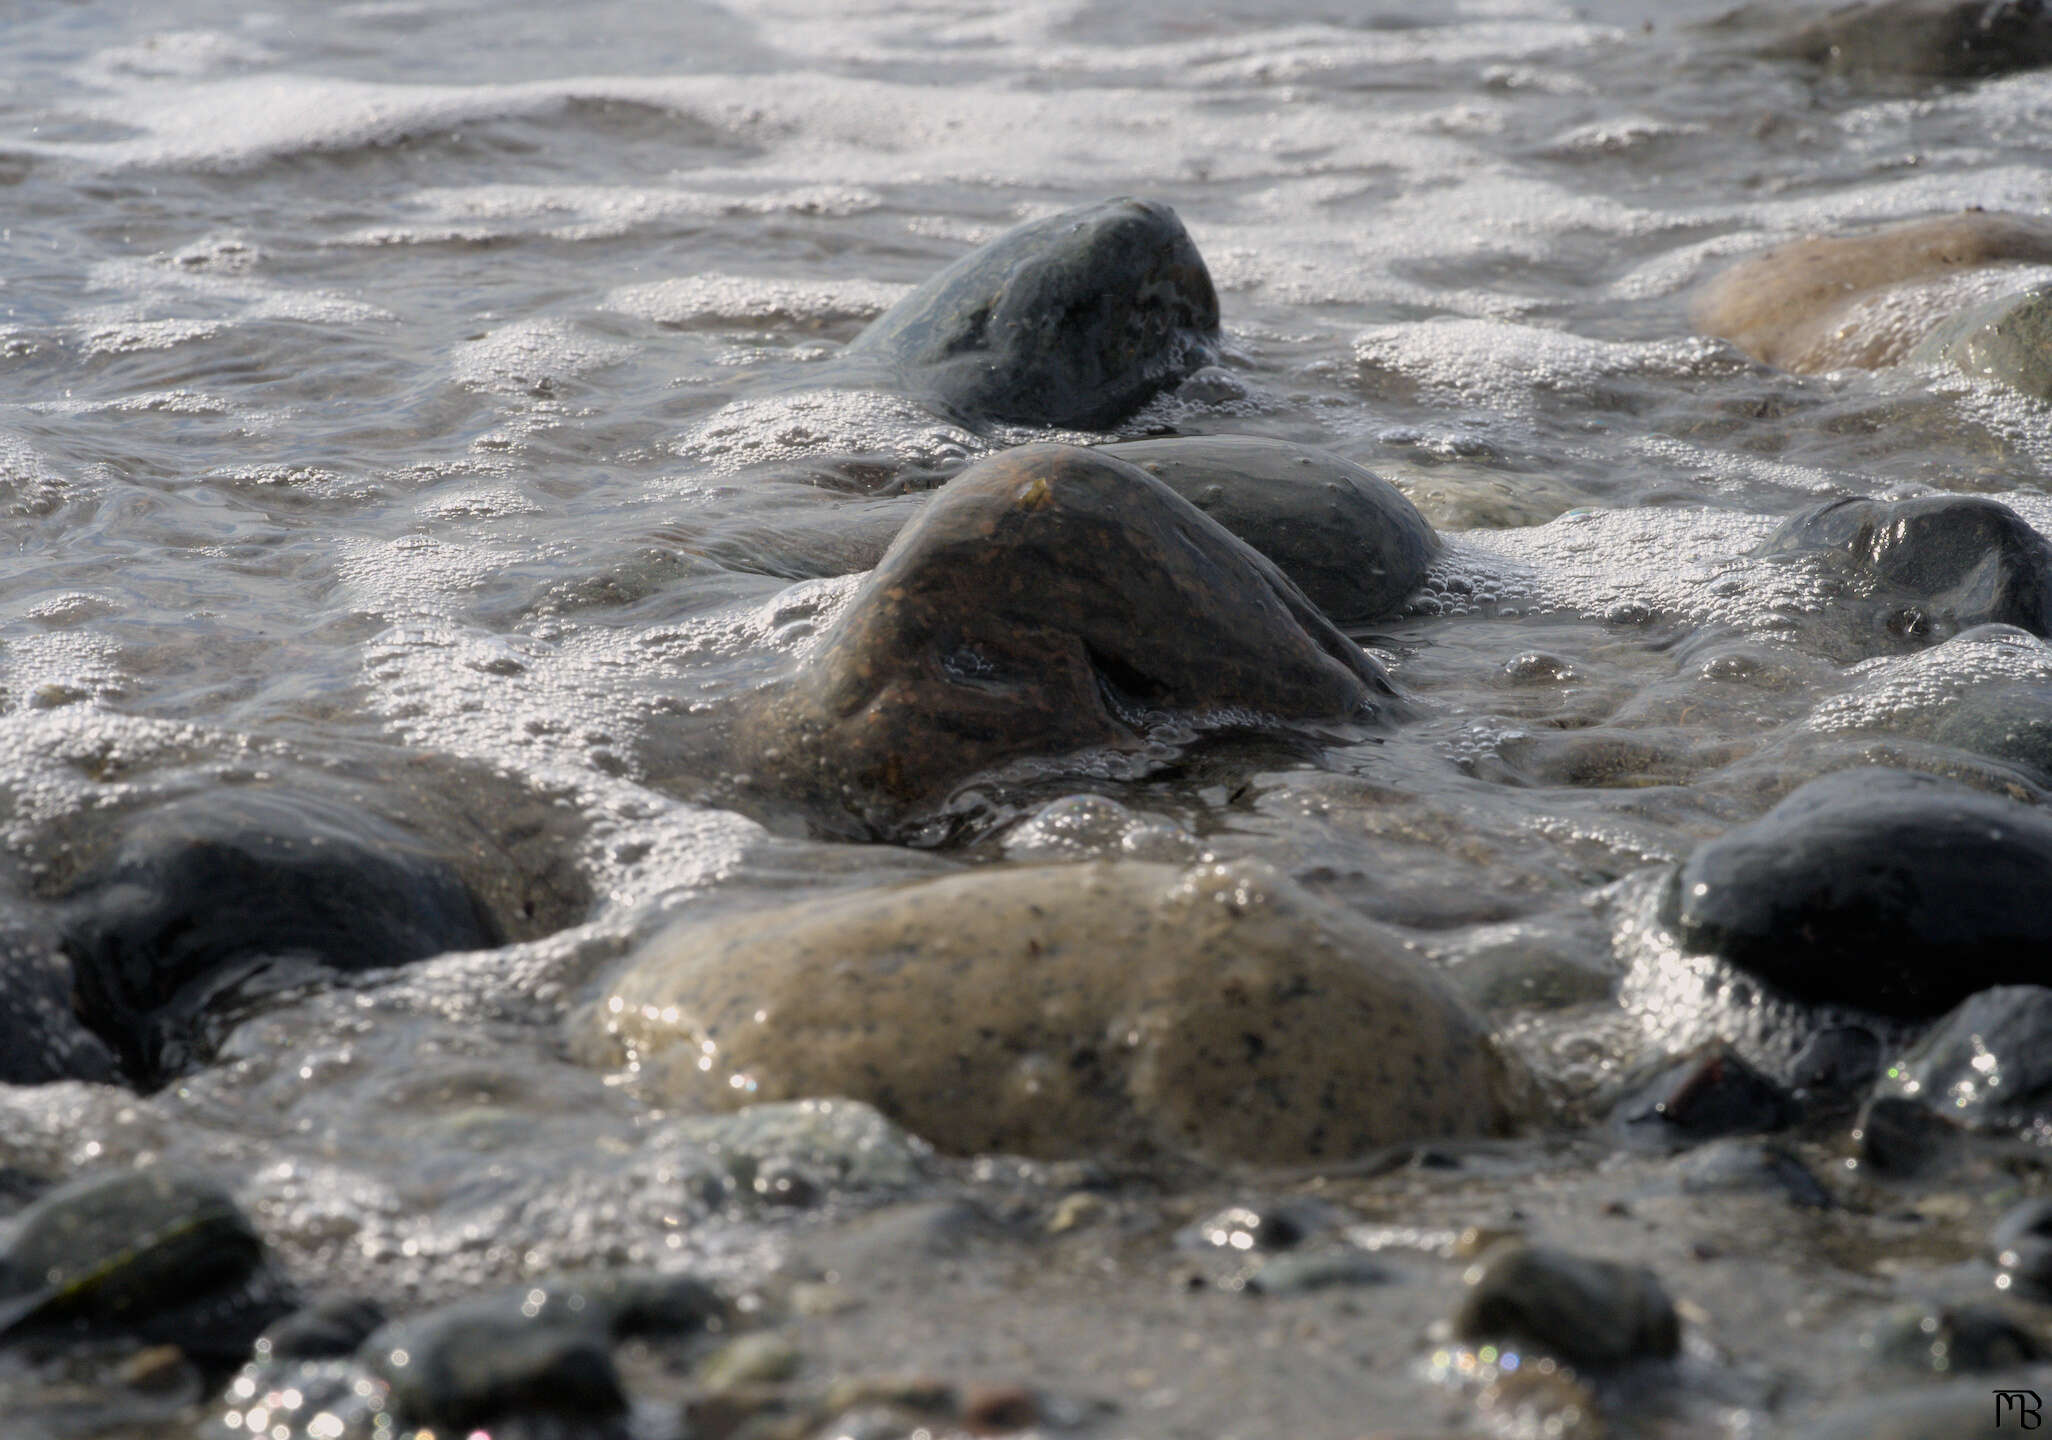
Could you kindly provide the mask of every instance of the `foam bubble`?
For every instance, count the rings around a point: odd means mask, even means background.
[[[665,326],[690,327],[778,322],[814,327],[836,322],[867,320],[886,310],[914,287],[861,280],[795,281],[711,273],[681,277],[614,290],[603,303],[605,309],[636,315]]]

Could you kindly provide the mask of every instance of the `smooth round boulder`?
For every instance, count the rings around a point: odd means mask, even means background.
[[[1436,532],[1400,490],[1369,470],[1322,449],[1257,436],[1207,435],[1116,443],[1098,451],[1142,468],[1276,564],[1329,617],[1344,624],[1392,616],[1418,586],[1441,545]]]
[[[1840,4],[1767,48],[1770,55],[1803,60],[1835,74],[1913,79],[1970,79],[2007,74],[2052,64],[2052,17],[2041,0],[1879,0],[1875,3]],[[1785,18],[1787,11],[1780,5],[1753,8],[1775,18]]]
[[[2009,507],[1983,497],[1938,495],[1891,502],[1857,498],[1830,501],[1788,518],[1755,552],[1763,556],[1824,557],[1849,583],[1848,603],[1869,612],[1870,626],[1923,644],[1980,624],[2007,623],[2041,636],[2052,634],[2052,545]]]
[[[1101,430],[1119,423],[1165,388],[1213,360],[1219,332],[1219,302],[1206,266],[1175,212],[1163,204],[1123,198],[1077,208],[1017,227],[953,263],[910,293],[863,331],[828,372],[829,381],[875,382],[919,399],[972,427],[993,421]]]
[[[1465,1274],[1468,1288],[1454,1322],[1454,1333],[1468,1339],[1505,1338],[1532,1344],[1578,1364],[1615,1365],[1638,1359],[1672,1357],[1679,1349],[1679,1317],[1657,1275],[1648,1268],[1580,1256],[1545,1247],[1512,1244],[1498,1247]]]
[[[1880,368],[1903,360],[1945,319],[2004,290],[2014,290],[2021,265],[2052,263],[2052,226],[2024,216],[1972,211],[1955,215],[1910,221],[1854,235],[1809,237],[1775,247],[1720,274],[1702,290],[1691,309],[1699,332],[1728,340],[1759,361],[1798,373],[1817,373],[1846,368]]]
[[[50,1191],[15,1218],[0,1257],[0,1344],[19,1339],[132,1337],[153,1343],[175,1343],[202,1362],[233,1364],[244,1358],[266,1326],[293,1308],[288,1289],[269,1268],[265,1247],[247,1218],[223,1189],[204,1177],[147,1169],[94,1175]]]
[[[1883,769],[1860,769],[1824,776],[1797,789],[1766,815],[1698,848],[1676,874],[1664,900],[1665,919],[1688,951],[1713,955],[1803,1003],[1840,1005],[1892,1018],[1934,1018],[1981,989],[2046,979],[2052,941],[2052,820],[2035,808],[1927,774]]]
[[[61,921],[80,1017],[118,1053],[130,1080],[151,1088],[197,1065],[207,1052],[207,1018],[254,993],[285,988],[328,974],[393,966],[452,950],[497,946],[498,932],[452,864],[395,824],[313,795],[232,788],[192,796],[143,815],[128,828],[115,852],[70,892]]]
[[[634,955],[575,1037],[588,1062],[630,1065],[666,1103],[720,1110],[759,1100],[838,1095],[862,1099],[945,1151],[1063,1157],[1183,1155],[1210,1162],[1305,1163],[1343,1159],[1403,1140],[1504,1133],[1514,1122],[1518,1075],[1458,998],[1389,932],[1323,902],[1257,861],[1179,868],[1132,861],[989,868],[922,884],[815,900],[767,913],[681,925]]]
[[[2052,285],[2035,285],[1975,306],[1939,325],[1908,357],[1912,362],[1950,365],[1971,378],[1990,380],[2030,397],[2052,402]]]
[[[1394,692],[1378,665],[1340,631],[1270,562],[1143,470],[1098,452],[1058,444],[1003,451],[972,466],[944,488],[899,537],[786,684],[768,689],[742,714],[735,749],[754,786],[800,801],[856,834],[889,835],[909,817],[938,804],[968,777],[1019,760],[1095,751],[1141,752],[1164,717],[1195,729],[1270,729],[1308,722],[1367,723],[1390,711]]]

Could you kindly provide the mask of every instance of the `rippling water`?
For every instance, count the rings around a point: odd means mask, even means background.
[[[1923,756],[1915,715],[1986,674],[2052,674],[2045,648],[2011,639],[1875,657],[1835,640],[1800,572],[1742,556],[1778,517],[1826,495],[1983,491],[2051,527],[2052,422],[2042,406],[1921,371],[1789,377],[1690,332],[1688,292],[1731,258],[1797,234],[1971,206],[2045,213],[2052,75],[1917,90],[1831,81],[1748,54],[1746,34],[1697,28],[1725,6],[1502,1],[1191,6],[1144,0],[498,4],[419,0],[267,8],[173,0],[144,7],[18,0],[0,26],[0,642],[0,828],[24,892],[58,894],[125,815],[205,787],[296,775],[415,793],[518,850],[551,897],[519,943],[274,1010],[233,1034],[221,1063],[148,1100],[106,1087],[0,1088],[0,1160],[47,1174],[150,1155],[234,1171],[267,1236],[300,1268],[420,1301],[557,1264],[687,1255],[743,1274],[767,1241],[752,1225],[686,1225],[676,1124],[559,1056],[557,1017],[603,964],[678,908],[721,909],[1061,849],[993,814],[966,849],[842,845],[715,804],[726,707],[791,664],[851,582],[789,578],[850,523],[895,524],[939,477],[1029,432],[975,434],[886,395],[807,388],[808,377],[915,281],[1017,222],[1120,193],[1173,204],[1213,269],[1225,317],[1225,356],[1118,432],[1248,432],[1325,445],[1395,480],[1450,542],[1411,612],[1366,636],[1422,715],[1378,744],[1081,785],[1161,824],[1172,852],[1265,856],[1324,893],[1401,927],[1456,972],[1530,951],[1607,974],[1609,942],[1588,901],[1854,756]],[[1542,1021],[1527,1046],[1567,1089],[1629,1059],[1590,1019]]]

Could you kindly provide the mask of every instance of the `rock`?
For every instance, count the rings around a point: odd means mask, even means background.
[[[785,686],[768,691],[743,715],[737,749],[756,787],[806,802],[822,819],[865,836],[889,835],[973,775],[1013,761],[1093,751],[1136,752],[1164,716],[1197,728],[1271,728],[1291,722],[1367,722],[1390,708],[1391,687],[1375,662],[1342,634],[1270,563],[1145,472],[1093,451],[1039,444],[990,456],[953,480],[904,531]]]
[[[388,1405],[402,1425],[445,1426],[461,1434],[513,1417],[543,1415],[604,1422],[624,1415],[629,1406],[604,1333],[587,1327],[537,1323],[497,1308],[460,1306],[382,1328],[364,1346],[364,1365],[389,1387]],[[598,1435],[626,1434],[606,1426]]]
[[[2052,685],[1981,683],[1967,689],[1932,735],[1938,742],[2019,766],[2043,785],[2052,786]]]
[[[1905,358],[1946,318],[2018,285],[2019,265],[2052,263],[2052,227],[2024,216],[1968,211],[1955,215],[1911,221],[1848,236],[1811,237],[1781,245],[1736,265],[1706,285],[1691,310],[1698,331],[1729,340],[1756,359],[1798,373],[1888,366]]]
[[[1636,1087],[1612,1110],[1613,1123],[1628,1144],[1653,1149],[1679,1149],[1722,1136],[1773,1132],[1798,1121],[1801,1109],[1780,1085],[1751,1066],[1727,1044],[1717,1042],[1677,1061],[1664,1063],[1652,1077]]]
[[[1942,1170],[1959,1154],[1959,1135],[1943,1117],[1915,1102],[1898,1096],[1881,1095],[1868,1097],[1856,1115],[1853,1132],[1857,1159],[1873,1173],[1899,1180]]]
[[[1938,325],[1908,357],[1914,363],[1951,365],[1969,377],[1994,381],[2033,398],[2052,401],[2052,285],[2037,285],[1974,306]]]
[[[294,1312],[266,1330],[254,1345],[258,1358],[283,1361],[336,1359],[353,1355],[367,1338],[387,1322],[388,1317],[382,1305],[374,1299],[356,1296],[343,1296],[322,1301]]]
[[[389,967],[451,950],[490,948],[500,943],[496,930],[454,869],[397,826],[313,796],[251,789],[223,789],[180,800],[143,816],[128,828],[116,852],[75,887],[68,898],[64,928],[80,1014],[118,1053],[131,1080],[152,1087],[197,1065],[210,1047],[208,1018],[253,995],[284,989],[334,973]]]
[[[1982,1440],[2007,1440],[2022,1427],[2021,1415],[2038,1413],[2038,1399],[2028,1390],[2019,1397],[2030,1402],[2028,1411],[2013,1401],[2005,1408],[1996,1408],[1996,1395],[1984,1379],[1967,1383],[1918,1389],[1892,1394],[1830,1414],[1795,1433],[1797,1440]]]
[[[1890,1099],[1915,1105],[1950,1125],[1974,1131],[2052,1135],[2052,989],[2034,985],[2000,985],[1971,995],[1948,1014],[1880,1077],[1875,1086],[1875,1103]],[[2038,974],[2044,971],[2042,952],[2037,960]]]
[[[682,925],[634,955],[577,1037],[586,1059],[611,1065],[630,1058],[656,1093],[697,1108],[809,1095],[857,1095],[947,1152],[1006,1152],[1045,1157],[1163,1153],[1282,1163],[1344,1158],[1409,1138],[1500,1133],[1512,1123],[1511,1069],[1464,1006],[1389,933],[1318,900],[1258,861],[1179,868],[1119,862],[983,869],[937,881],[815,900],[768,913]]]
[[[1258,1206],[1232,1204],[1177,1233],[1176,1243],[1180,1248],[1239,1252],[1278,1251],[1293,1248],[1309,1236],[1335,1228],[1335,1218],[1316,1202],[1298,1200]]]
[[[1867,76],[1942,79],[1978,78],[2007,74],[2052,63],[2052,20],[2041,0],[1882,0],[1838,6],[1768,48],[1767,54],[1805,61],[1831,72]],[[1771,16],[1783,11],[1776,5],[1762,8]]]
[[[1577,1364],[1613,1365],[1640,1358],[1670,1358],[1679,1350],[1679,1321],[1672,1301],[1651,1269],[1577,1256],[1556,1250],[1519,1244],[1500,1247],[1467,1272],[1468,1290],[1454,1323],[1457,1335],[1473,1340],[1503,1338],[1530,1343]]]
[[[1664,917],[1687,950],[1714,955],[1801,1002],[1838,1004],[1890,1017],[1933,1018],[1981,989],[2040,977],[2052,931],[2052,911],[2042,900],[2052,882],[2052,821],[2033,808],[1922,773],[1860,768],[1825,776],[1799,788],[1761,818],[1699,847],[1678,872],[1663,901]]]
[[[1212,359],[1220,325],[1217,296],[1203,261],[1172,208],[1128,198],[1086,206],[1019,226],[955,262],[902,299],[852,341],[834,370],[842,377],[908,393],[967,426],[996,422],[1106,430]]]
[[[175,1343],[203,1364],[239,1363],[268,1324],[293,1307],[286,1285],[270,1270],[262,1240],[226,1192],[202,1177],[146,1169],[91,1176],[51,1191],[16,1218],[0,1258],[0,1344],[25,1339],[131,1336],[150,1343]]]
[[[1871,632],[1879,639],[1883,631],[1924,644],[1988,622],[2012,625],[2041,636],[2052,632],[2052,545],[2010,508],[1979,496],[1931,496],[1892,502],[1863,499],[1837,499],[1790,517],[1755,552],[1763,556],[1816,557],[1832,568],[1850,593],[1848,599],[1866,612]]]
[[[119,1079],[120,1064],[106,1043],[81,1023],[74,1004],[71,961],[62,953],[58,937],[24,911],[0,915],[0,1084],[29,1085],[69,1079],[111,1084]]]
[[[1344,624],[1393,616],[1420,582],[1440,547],[1438,536],[1410,500],[1386,480],[1326,450],[1256,436],[1206,435],[1120,443],[1101,447],[1099,452],[1141,467],[1276,564],[1329,618]]]
[[[1991,1304],[1915,1306],[1897,1312],[1862,1341],[1884,1365],[1939,1376],[1967,1372],[1998,1371],[2029,1364],[2044,1358],[2044,1346],[2018,1318]]]
[[[774,1201],[779,1176],[788,1177],[795,1169],[820,1178],[822,1183],[837,1189],[867,1191],[912,1189],[929,1175],[931,1147],[892,1124],[870,1106],[853,1100],[809,1100],[751,1105],[732,1114],[688,1117],[676,1124],[680,1137],[703,1147],[724,1163],[743,1195]]]
[[[2043,1197],[2020,1203],[2004,1214],[1990,1232],[1990,1249],[1998,1271],[1995,1288],[2034,1300],[2052,1299],[2052,1200]]]

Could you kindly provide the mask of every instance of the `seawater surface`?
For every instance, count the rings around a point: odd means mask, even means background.
[[[1803,779],[1864,760],[1937,766],[2038,800],[2031,782],[1927,743],[1929,716],[1983,677],[2052,678],[2052,649],[2016,633],[1886,654],[1836,622],[1802,569],[1746,557],[1779,517],[1828,496],[1982,492],[2052,529],[2052,411],[1927,370],[1790,377],[1690,331],[1688,294],[1732,258],[1801,234],[1966,208],[2052,212],[2052,74],[1923,88],[1851,83],[1758,58],[1711,4],[1404,3],[922,0],[282,5],[14,1],[0,24],[0,838],[23,906],[59,896],[134,814],[210,787],[294,781],[390,794],[491,839],[530,898],[513,942],[274,1004],[227,1035],[217,1062],[153,1095],[80,1083],[0,1088],[0,1165],[48,1179],[96,1167],[175,1162],[224,1174],[295,1275],[413,1309],[549,1270],[604,1264],[695,1265],[745,1288],[773,1270],[802,1219],[725,1199],[693,1126],[564,1055],[561,1020],[624,950],[680,913],[716,914],[995,862],[1107,853],[1258,858],[1402,932],[1470,989],[1569,1115],[1649,1043],[1609,999],[1613,888],[1764,810]],[[1326,446],[1392,479],[1440,527],[1448,548],[1407,613],[1361,633],[1419,712],[1390,733],[1318,755],[1205,755],[1142,778],[1056,776],[1026,801],[991,798],[931,845],[855,845],[725,806],[717,755],[735,703],[792,666],[854,581],[799,578],[855,524],[893,524],[975,457],[1046,432],[975,432],[892,395],[814,387],[808,378],[915,282],[1018,222],[1126,193],[1174,205],[1213,270],[1225,319],[1224,354],[1117,434],[1248,432]],[[1131,1435],[1352,1435],[1394,1424],[1475,1424],[1472,1395],[1429,1370],[1454,1266],[1395,1320],[1289,1317],[1223,1291],[1193,1301],[1115,1247],[1019,1300],[1000,1285],[875,1300],[868,1338],[822,1337],[822,1365],[966,1368],[1104,1399],[1075,1425]],[[1565,1238],[1653,1257],[1701,1295],[1680,1401],[1624,1397],[1622,1433],[1738,1436],[1863,1392],[1857,1303],[1886,1297],[1871,1254],[1843,1236],[1711,1274],[1700,1220],[1602,1222],[1607,1152],[1566,1141],[1482,1165],[1474,1194],[1414,1174],[1354,1198],[1436,1256],[1439,1235],[1516,1210]],[[4,1372],[46,1434],[222,1432],[212,1402],[145,1422],[107,1395],[102,1421]],[[1132,824],[1029,818],[1063,792],[1115,800]],[[1028,1184],[992,1160],[946,1184]],[[1734,1234],[1780,1223],[1732,1199]]]

